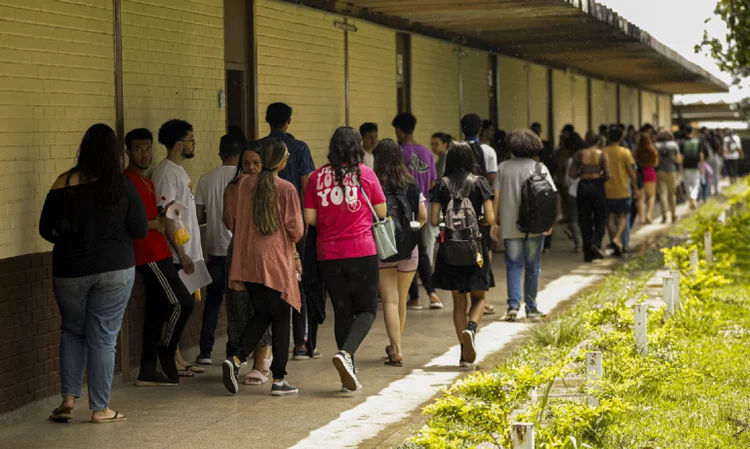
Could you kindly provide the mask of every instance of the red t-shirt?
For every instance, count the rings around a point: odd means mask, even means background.
[[[133,239],[133,247],[137,266],[172,258],[172,254],[164,235],[155,230],[149,230],[147,237],[141,240],[137,239]],[[147,218],[149,221],[155,219],[158,214],[154,189],[154,185],[152,181],[125,168],[124,174],[129,178],[136,188],[145,208]]]
[[[334,169],[328,164],[314,171],[310,176],[304,196],[304,208],[317,210],[317,253],[319,261],[366,257],[376,255],[377,250],[372,231],[373,215],[360,191],[359,187],[348,175],[344,180],[344,188],[335,183]],[[373,205],[385,203],[386,199],[379,182],[373,170],[360,163],[361,183],[368,197]]]

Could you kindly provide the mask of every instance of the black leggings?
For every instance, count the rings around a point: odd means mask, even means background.
[[[246,283],[246,287],[253,306],[255,314],[248,321],[241,335],[237,347],[237,356],[241,361],[245,361],[254,348],[261,339],[270,324],[272,328],[272,336],[273,340],[272,347],[273,357],[271,368],[274,379],[281,379],[285,377],[289,353],[291,310],[291,305],[281,299],[281,293],[261,284],[253,283]]]
[[[335,316],[335,336],[338,349],[347,351],[352,357],[367,335],[376,317],[379,274],[379,269],[377,255],[368,257],[321,261],[319,263],[322,278],[333,304]]]
[[[607,202],[603,179],[589,180],[584,179],[579,182],[577,194],[578,218],[581,230],[584,252],[588,252],[592,247],[601,248],[603,238],[604,238],[607,216]]]

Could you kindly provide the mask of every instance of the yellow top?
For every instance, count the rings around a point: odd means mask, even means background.
[[[609,159],[610,179],[605,183],[606,199],[625,199],[630,197],[630,187],[628,171],[628,167],[634,167],[634,159],[631,151],[627,148],[617,145],[611,145],[602,149]]]

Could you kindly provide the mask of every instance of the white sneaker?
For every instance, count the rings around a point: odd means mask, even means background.
[[[331,360],[339,374],[343,386],[351,391],[355,391],[361,388],[361,385],[358,380],[355,371],[352,360],[350,355],[344,351],[338,351]]]
[[[475,334],[475,332],[469,329],[465,329],[462,334],[463,354],[464,360],[472,365],[476,359]]]

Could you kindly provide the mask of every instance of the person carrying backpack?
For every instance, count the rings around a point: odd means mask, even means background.
[[[392,366],[403,366],[403,358],[401,337],[405,324],[409,288],[415,276],[419,261],[418,243],[422,225],[427,221],[427,211],[424,197],[419,186],[405,166],[400,146],[392,139],[383,139],[374,150],[374,169],[386,197],[387,214],[394,222],[397,254],[383,261],[379,261],[380,274],[379,279],[379,290],[383,303],[384,320],[389,340],[386,350],[387,359],[385,364]]]
[[[693,129],[691,125],[685,125],[683,129],[686,135],[686,139],[680,144],[680,151],[683,157],[683,162],[684,182],[689,198],[691,209],[695,209],[700,194],[701,186],[701,176],[700,167],[701,163],[708,159],[708,154],[707,145],[705,141],[693,135]]]
[[[434,287],[451,291],[454,303],[453,318],[456,333],[461,346],[460,367],[472,367],[477,357],[475,342],[477,327],[484,313],[486,292],[496,284],[490,267],[489,250],[491,242],[482,235],[479,226],[495,222],[493,204],[494,194],[486,179],[475,175],[474,159],[471,148],[467,143],[454,141],[450,144],[446,160],[445,176],[438,181],[430,196],[431,206],[430,214],[431,224],[441,228],[439,237],[440,247],[436,261],[433,279]],[[445,221],[441,224],[441,213],[445,216]]]
[[[545,236],[551,232],[556,216],[557,190],[548,169],[541,163],[532,159],[543,150],[542,140],[530,129],[521,129],[512,132],[506,139],[506,145],[515,157],[499,165],[498,174],[500,197],[497,218],[505,248],[505,258],[507,277],[508,309],[504,319],[514,321],[518,315],[522,298],[526,306],[526,318],[540,318],[545,315],[538,309],[536,301],[540,268],[540,262]],[[522,277],[524,281],[522,290]]]
[[[497,205],[498,195],[496,183],[497,169],[497,155],[494,149],[490,146],[482,143],[479,138],[484,132],[484,128],[485,124],[478,114],[467,114],[461,120],[460,125],[466,141],[472,149],[472,153],[474,157],[474,174],[487,180],[495,196],[493,210],[497,210]],[[480,226],[485,242],[490,242],[490,237],[493,223]],[[490,315],[496,313],[494,306],[487,303],[485,305],[485,314]],[[491,266],[492,254],[492,247],[490,244],[489,251],[490,256],[488,260]]]

